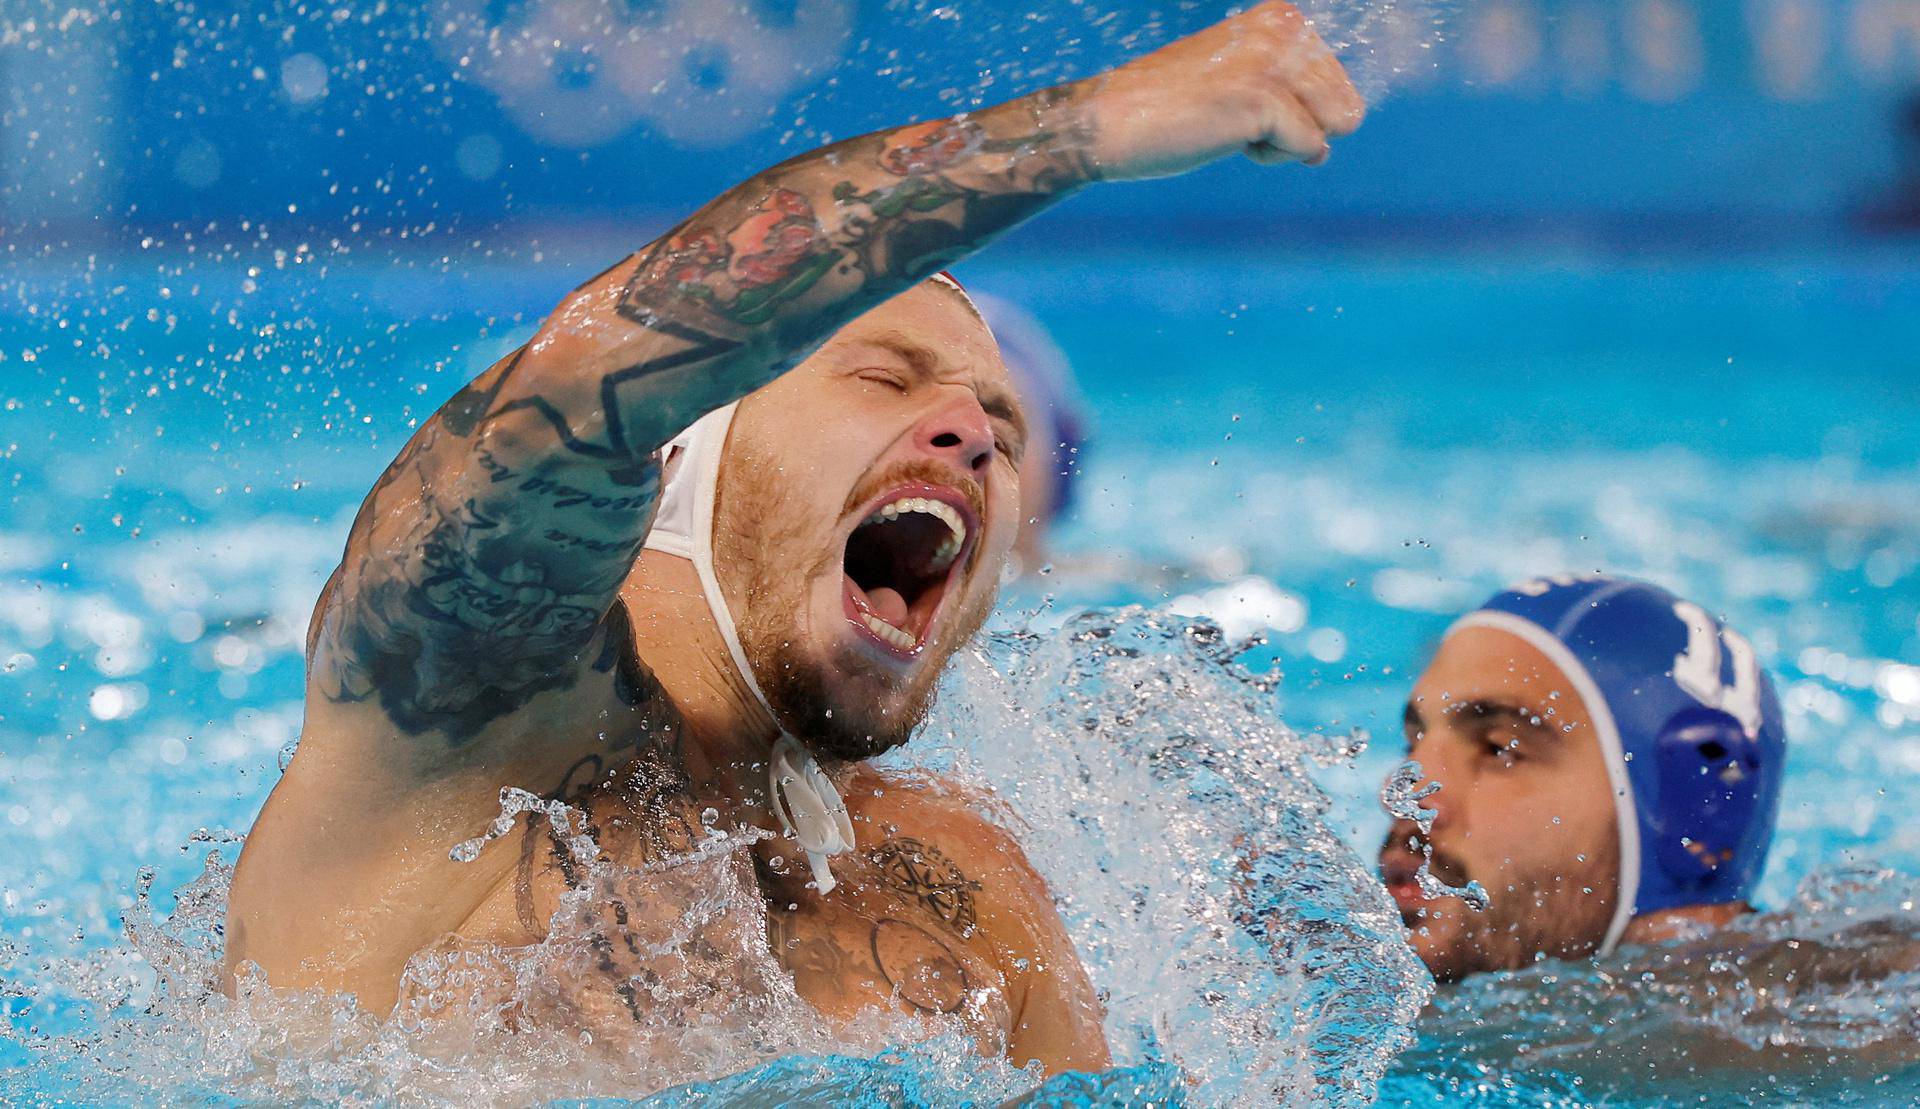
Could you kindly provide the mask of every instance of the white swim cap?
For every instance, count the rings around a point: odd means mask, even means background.
[[[739,639],[736,626],[717,579],[713,548],[713,517],[721,459],[738,401],[707,414],[662,448],[663,481],[656,516],[642,547],[689,560],[693,565],[706,602],[734,666],[750,693],[783,732],[769,756],[769,805],[785,830],[804,848],[816,886],[823,895],[836,885],[826,862],[829,856],[854,849],[854,834],[844,802],[811,753],[784,728],[754,676]]]
[[[949,273],[945,271],[938,271],[928,279],[939,283],[957,292],[971,304],[973,300],[960,283]]]
[[[971,295],[951,274],[945,271],[938,271],[927,280],[956,292],[975,318],[983,325],[989,324],[986,317]]]

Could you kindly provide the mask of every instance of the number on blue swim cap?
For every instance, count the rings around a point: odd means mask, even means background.
[[[1760,876],[1775,826],[1786,751],[1784,724],[1774,688],[1746,640],[1699,608],[1656,586],[1623,578],[1566,576],[1535,580],[1502,592],[1454,626],[1494,626],[1522,637],[1557,664],[1583,698],[1606,756],[1621,836],[1621,895],[1601,953],[1611,951],[1633,915],[1662,909],[1749,899]]]

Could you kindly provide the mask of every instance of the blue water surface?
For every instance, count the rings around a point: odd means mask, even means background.
[[[1399,706],[1425,652],[1454,615],[1512,579],[1574,569],[1646,575],[1724,615],[1749,635],[1781,686],[1794,744],[1780,827],[1760,901],[1777,908],[1816,870],[1867,863],[1918,876],[1920,869],[1920,581],[1920,268],[1892,249],[1643,257],[1560,243],[1470,255],[1250,254],[1221,243],[1082,253],[1017,241],[962,274],[1033,309],[1072,356],[1097,429],[1052,566],[1011,593],[1002,622],[1050,621],[1083,607],[1141,602],[1209,616],[1236,636],[1265,636],[1255,657],[1280,669],[1286,718],[1298,728],[1367,729],[1376,742],[1351,765],[1326,772],[1341,830],[1368,856],[1386,823],[1373,801],[1378,780],[1399,758]],[[246,829],[298,733],[304,622],[361,495],[420,418],[526,334],[547,304],[610,259],[594,244],[304,251],[287,244],[196,250],[171,242],[124,255],[59,254],[19,266],[0,304],[0,935],[16,978],[49,959],[87,959],[113,949],[144,869],[167,892],[196,874],[211,829]],[[1487,1068],[1468,1073],[1441,1064],[1467,1046],[1429,1035],[1382,1088],[1392,1103],[1651,1104],[1669,1100],[1902,1100],[1856,1073],[1771,1082],[1752,1066],[1686,1091],[1645,1087],[1630,1073],[1555,1069],[1475,1045]],[[73,1069],[3,1041],[0,1061],[40,1099],[70,1095]],[[85,1033],[89,1015],[43,1007],[14,1020]]]

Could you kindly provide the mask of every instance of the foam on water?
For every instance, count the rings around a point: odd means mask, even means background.
[[[1587,1104],[1602,1094],[1620,1101],[1730,1105],[1802,1099],[1809,1103],[1895,1104],[1920,1096],[1920,882],[1889,870],[1851,866],[1813,874],[1781,910],[1755,916],[1719,933],[1684,936],[1659,946],[1626,948],[1598,964],[1549,962],[1521,971],[1478,978],[1441,992],[1424,1018],[1421,1043],[1402,1057],[1382,1092],[1388,1104],[1430,1104],[1437,1091],[1466,1104]]]

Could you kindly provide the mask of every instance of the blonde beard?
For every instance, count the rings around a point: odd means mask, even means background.
[[[777,474],[783,471],[748,457],[729,457],[715,496],[715,570],[733,613],[743,652],[779,723],[820,757],[851,761],[871,758],[907,742],[932,709],[940,677],[954,653],[977,633],[993,608],[1000,568],[976,564],[968,576],[990,573],[996,588],[945,615],[945,628],[901,690],[896,675],[849,644],[829,649],[830,658],[815,658],[797,645],[806,641],[809,585],[839,566],[841,552],[828,551],[808,567],[775,572],[782,560],[765,556],[806,542],[797,529],[781,528],[777,522],[804,518],[772,482],[731,484],[726,473]],[[884,682],[897,691],[889,707],[859,695],[835,694],[864,680]],[[961,604],[962,598],[949,596],[942,603]]]

